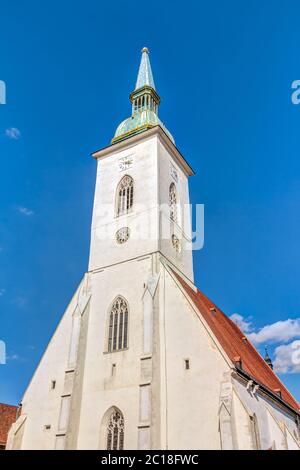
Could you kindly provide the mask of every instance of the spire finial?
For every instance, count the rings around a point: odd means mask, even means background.
[[[145,53],[149,54],[149,49],[146,47],[142,47],[144,48],[140,51],[143,53]]]

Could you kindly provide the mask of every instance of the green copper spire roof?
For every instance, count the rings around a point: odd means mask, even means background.
[[[266,346],[265,347],[265,355],[264,359],[265,361],[269,366],[273,371],[273,364],[271,359],[268,353],[268,350]]]
[[[165,127],[158,117],[158,107],[160,103],[160,98],[156,91],[149,58],[149,53],[148,49],[144,47],[142,50],[142,56],[135,88],[129,97],[132,104],[132,116],[126,119],[117,127],[112,143],[115,143],[147,130],[158,125],[162,128],[172,141],[174,143],[173,137]]]
[[[137,79],[135,89],[136,90],[145,86],[149,86],[155,90],[155,86],[152,72],[149,57],[149,52],[148,48],[144,47],[142,50],[142,56],[141,60]]]

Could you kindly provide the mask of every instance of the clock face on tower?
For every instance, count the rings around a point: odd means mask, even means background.
[[[120,171],[124,171],[131,167],[133,164],[133,155],[131,155],[123,157],[118,160],[119,170]]]

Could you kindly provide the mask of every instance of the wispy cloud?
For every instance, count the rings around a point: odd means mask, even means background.
[[[1,288],[0,289],[0,297],[4,295],[6,291],[5,289]]]
[[[17,354],[11,354],[13,355],[9,355],[5,358],[9,361],[16,361],[20,359],[20,356]]]
[[[300,318],[281,321],[266,325],[260,329],[256,329],[249,318],[245,318],[241,315],[236,313],[230,317],[257,347],[263,344],[275,344],[273,364],[275,372],[284,374],[287,373],[291,374],[296,373],[300,373],[300,338],[300,324]]]
[[[21,356],[20,355],[16,353],[12,353],[12,354],[6,356],[6,358],[7,362],[12,361],[23,363],[24,363],[28,362],[28,358]]]
[[[10,127],[5,130],[5,135],[10,139],[17,140],[21,137],[21,133],[19,129],[14,127]]]
[[[253,328],[252,323],[249,318],[246,318],[246,319],[241,315],[237,313],[235,313],[229,318],[235,323],[236,323],[239,328],[245,333],[251,332]]]
[[[290,343],[285,345],[281,345],[275,348],[274,355],[274,359],[273,363],[274,369],[277,373],[289,373],[291,374],[296,373],[300,373],[300,340],[295,340]]]
[[[22,215],[26,216],[30,216],[34,215],[34,211],[26,207],[20,206],[19,205],[18,210]]]
[[[267,325],[262,328],[257,332],[253,332],[248,335],[249,339],[256,344],[273,343],[287,342],[293,339],[293,338],[300,337],[300,318],[296,319],[288,319],[283,321],[279,321],[272,324]]]

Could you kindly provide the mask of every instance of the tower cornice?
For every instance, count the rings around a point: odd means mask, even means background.
[[[124,150],[133,146],[142,141],[157,135],[162,143],[170,152],[174,158],[181,167],[187,176],[191,176],[194,175],[194,171],[185,159],[181,153],[162,128],[158,125],[135,135],[129,137],[120,141],[103,148],[96,151],[91,154],[93,158],[97,160],[108,156]]]

